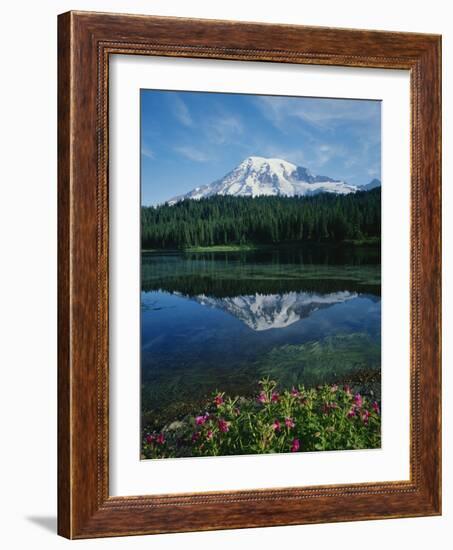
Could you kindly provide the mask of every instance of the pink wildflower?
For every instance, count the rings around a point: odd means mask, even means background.
[[[338,390],[338,385],[335,384],[331,386],[331,392],[334,393]]]
[[[163,433],[160,433],[156,438],[156,443],[160,444],[158,445],[163,445],[165,442],[165,437]]]
[[[206,419],[204,415],[203,415],[195,417],[195,421],[196,425],[203,425],[206,421]]]
[[[271,398],[271,402],[278,402],[280,399],[279,393],[277,392],[272,392]]]
[[[293,387],[291,391],[292,392],[290,392],[293,397],[298,397],[300,394],[298,390],[294,387]]]
[[[196,442],[200,437],[200,432],[194,432],[191,439],[193,441],[191,442]]]
[[[219,419],[218,424],[219,430],[224,433],[228,432],[229,430],[230,422],[228,422],[222,419]]]
[[[349,411],[347,415],[348,418],[352,418],[356,417],[356,412],[354,407],[352,407]]]
[[[268,400],[266,395],[264,391],[260,392],[257,398],[257,401],[260,403],[266,403]]]
[[[292,418],[288,417],[286,417],[285,420],[285,426],[288,428],[294,428],[295,426],[295,424]]]
[[[370,412],[369,411],[365,409],[362,414],[362,420],[366,426],[368,424],[368,420],[370,416]]]
[[[297,438],[292,441],[291,452],[295,452],[299,451],[300,447],[300,442]]]
[[[380,409],[378,404],[375,400],[372,405],[372,407],[375,413],[378,414],[380,413]]]
[[[280,420],[275,420],[273,424],[272,425],[272,429],[273,427],[274,431],[280,431],[281,427],[281,425],[279,421]]]
[[[155,436],[150,434],[146,436],[146,442],[149,444],[153,442],[155,438]]]
[[[357,407],[360,408],[361,408],[363,403],[363,399],[360,393],[356,393],[354,397],[354,401]]]
[[[208,440],[212,439],[213,435],[213,434],[212,430],[208,430],[206,434],[206,439]]]
[[[223,398],[221,394],[219,394],[215,396],[214,401],[215,404],[218,408],[221,404],[225,403],[224,402]]]

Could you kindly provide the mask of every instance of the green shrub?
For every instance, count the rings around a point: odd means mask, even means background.
[[[324,385],[310,390],[303,386],[279,392],[275,382],[267,378],[261,381],[259,391],[255,399],[231,398],[220,392],[215,393],[203,412],[172,423],[160,432],[145,433],[143,437],[142,458],[159,458],[185,456],[210,456],[338,450],[379,448],[381,443],[379,405],[358,393],[354,394],[348,386]]]

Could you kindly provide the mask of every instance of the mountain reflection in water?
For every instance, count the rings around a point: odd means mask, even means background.
[[[261,294],[223,298],[214,298],[200,294],[192,299],[204,306],[208,306],[216,308],[231,314],[243,322],[254,331],[263,331],[271,329],[279,329],[287,327],[300,320],[307,317],[313,312],[357,297],[359,295],[355,292],[341,291],[322,295],[308,292],[293,292],[282,294],[265,295]]]
[[[283,384],[332,382],[360,369],[379,370],[381,309],[380,292],[380,259],[376,250],[341,249],[331,250],[327,248],[323,251],[306,249],[210,254],[142,253],[141,334],[142,411],[176,416],[179,403],[198,402],[212,391],[221,390],[234,395],[246,395],[261,377],[268,375],[276,378]]]

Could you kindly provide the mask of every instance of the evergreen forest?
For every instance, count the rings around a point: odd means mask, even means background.
[[[379,241],[381,229],[381,188],[376,188],[372,190],[342,195],[327,193],[301,197],[267,196],[254,197],[214,196],[198,200],[187,199],[173,205],[143,206],[141,210],[142,242],[142,249],[179,249],[225,245],[274,245],[287,243],[326,242],[338,243],[346,241]]]

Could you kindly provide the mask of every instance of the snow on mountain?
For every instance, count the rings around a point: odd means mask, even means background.
[[[222,298],[214,298],[203,295],[199,295],[193,298],[200,304],[222,310],[238,318],[250,328],[255,331],[284,328],[289,326],[303,318],[307,317],[316,310],[324,308],[353,299],[359,295],[355,292],[340,291],[326,294],[321,294],[310,292],[291,292],[283,294],[275,294],[267,295],[259,294]]]
[[[296,165],[282,159],[251,156],[242,161],[239,165],[221,179],[206,185],[198,187],[187,193],[173,198],[168,201],[170,205],[185,199],[199,199],[217,195],[223,195],[249,197],[264,196],[298,196],[311,195],[323,192],[327,192],[339,194],[347,194],[356,192],[359,188],[342,181],[333,179],[326,176],[314,175],[307,169]]]

